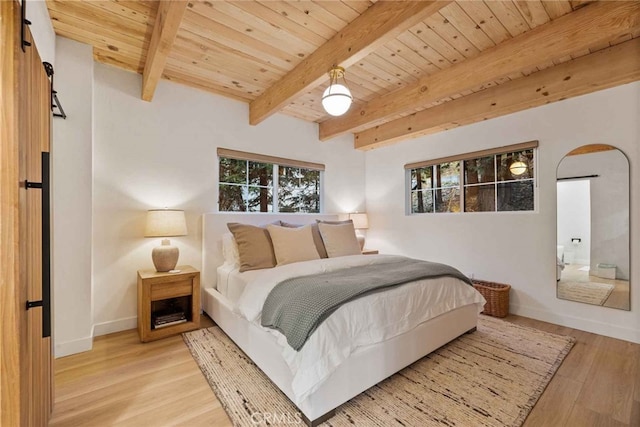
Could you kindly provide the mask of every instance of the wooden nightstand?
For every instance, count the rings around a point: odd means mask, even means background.
[[[138,331],[141,342],[151,341],[198,328],[200,321],[200,272],[191,266],[178,266],[179,273],[157,272],[153,270],[139,270],[137,282],[138,286]],[[179,323],[174,323],[167,326],[154,326],[154,319],[162,314],[183,312],[186,320]]]
[[[379,251],[377,250],[367,249],[363,249],[362,252],[362,254],[366,255],[379,254]]]

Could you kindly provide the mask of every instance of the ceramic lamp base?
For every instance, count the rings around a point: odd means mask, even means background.
[[[174,269],[177,263],[179,256],[179,249],[176,247],[170,246],[170,242],[169,239],[162,239],[162,245],[154,248],[152,252],[152,260],[157,272],[166,272]]]
[[[362,235],[356,235],[358,243],[359,243],[361,251],[363,250],[365,242],[365,237]]]

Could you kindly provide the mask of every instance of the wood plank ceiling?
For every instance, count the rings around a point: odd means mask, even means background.
[[[640,79],[640,44],[630,40],[640,36],[640,1],[593,3],[582,1],[510,1],[472,1],[440,2],[429,10],[425,17],[384,40],[347,68],[346,78],[356,104],[343,118],[330,118],[321,107],[321,96],[329,78],[291,99],[280,111],[291,116],[320,123],[320,138],[328,138],[346,132],[355,132],[357,148],[371,148],[415,136],[438,131],[599,89]],[[287,75],[337,34],[341,37],[353,22],[375,4],[370,1],[243,1],[189,0],[163,67],[162,78],[250,103],[278,82],[286,82]],[[93,46],[95,60],[143,74],[151,44],[159,2],[154,0],[46,0],[56,33]],[[631,54],[615,78],[556,88],[555,99],[540,100],[528,95],[491,114],[464,112],[467,102],[492,93],[500,94],[497,87],[503,85],[525,87],[535,74],[548,70],[537,78],[534,84],[544,86],[546,76],[558,79],[558,73],[578,73],[600,63],[594,53],[607,50],[625,43],[625,55]],[[451,112],[439,122],[413,128],[416,112],[446,105]],[[453,82],[431,88],[431,82],[446,82],[450,75]],[[409,99],[412,89],[426,94]],[[479,71],[470,77],[464,67]],[[553,74],[550,69],[569,62]],[[455,84],[461,80],[468,80],[470,84]],[[508,56],[500,63],[501,52]],[[499,66],[506,72],[496,72]]]

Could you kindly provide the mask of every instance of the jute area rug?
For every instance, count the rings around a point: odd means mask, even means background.
[[[613,290],[615,285],[593,282],[563,281],[558,282],[557,293],[558,298],[596,305],[603,305]]]
[[[338,408],[335,416],[321,425],[339,427],[348,426],[520,426],[523,422],[573,345],[573,338],[552,334],[481,315],[477,331],[462,336],[352,399]],[[285,396],[217,326],[183,334],[184,340],[218,398],[235,426],[276,425],[300,424],[297,409]],[[275,416],[280,422],[264,423],[265,414]]]

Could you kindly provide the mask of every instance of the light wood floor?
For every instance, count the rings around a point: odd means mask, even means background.
[[[577,264],[567,264],[562,272],[561,277],[563,281],[593,282],[610,284],[614,285],[614,289],[602,306],[626,310],[630,310],[630,289],[628,280],[607,279],[592,275],[590,271],[585,271],[580,269],[588,266]]]
[[[136,330],[132,330],[96,338],[92,351],[59,359],[55,362],[56,398],[51,426],[167,426],[172,425],[222,427],[232,426],[230,422],[190,354],[180,335],[145,344],[139,343]],[[618,426],[640,426],[640,345],[516,316],[508,316],[508,321],[576,338],[577,342],[525,422],[524,427],[547,426],[559,427]],[[203,315],[202,326],[209,327],[213,321]]]

